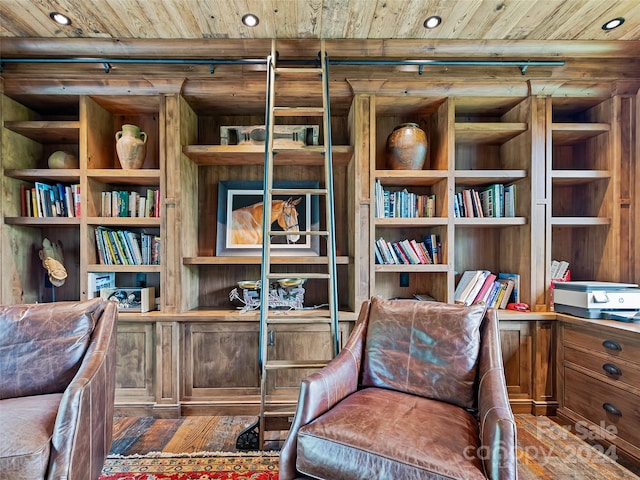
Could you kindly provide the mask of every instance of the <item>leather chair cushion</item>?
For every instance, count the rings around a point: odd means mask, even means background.
[[[486,308],[484,304],[467,306],[433,302],[411,302],[403,300],[385,300],[375,296],[372,300],[364,356],[362,385],[387,388],[447,402],[466,408],[474,408],[476,375],[480,343],[480,327]]]
[[[0,441],[0,480],[31,479],[45,478],[49,461],[51,444],[50,440],[53,434],[56,417],[62,394],[50,394],[35,396],[0,400],[0,432],[2,432],[2,441]]]
[[[299,430],[297,448],[297,468],[299,472],[313,478],[330,478],[334,480],[373,479],[401,479],[405,480],[439,478],[472,480],[485,478],[481,462],[478,458],[479,448],[478,423],[470,413],[456,406],[426,398],[378,388],[367,388],[352,394],[320,417]]]
[[[0,306],[0,364],[4,374],[0,383],[0,399],[63,392],[75,374],[88,346],[95,323],[94,313],[100,305],[100,298],[92,303],[84,302],[64,302],[26,305],[14,305]]]

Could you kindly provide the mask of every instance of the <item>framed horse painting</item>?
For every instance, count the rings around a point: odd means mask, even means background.
[[[262,251],[263,215],[263,183],[259,181],[219,181],[216,256],[260,256]],[[273,195],[271,213],[271,231],[285,231],[288,235],[274,235],[271,240],[271,250],[273,255],[290,256],[319,255],[318,235],[299,235],[301,231],[317,231],[319,227],[319,203],[317,195],[300,194],[298,195]],[[273,189],[307,189],[318,188],[318,181],[284,181],[274,182]]]

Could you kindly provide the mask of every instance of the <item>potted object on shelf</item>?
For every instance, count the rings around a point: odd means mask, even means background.
[[[118,131],[115,136],[116,142],[116,149],[121,165],[123,169],[140,169],[144,162],[146,151],[147,134],[136,125],[124,124],[121,131]]]
[[[421,170],[425,163],[427,156],[427,149],[428,145],[426,133],[415,123],[403,123],[395,128],[387,139],[386,146],[388,167],[393,170]]]
[[[49,168],[54,169],[75,169],[79,168],[79,164],[78,157],[74,154],[70,152],[66,151],[55,151],[49,156],[48,160],[48,164]]]

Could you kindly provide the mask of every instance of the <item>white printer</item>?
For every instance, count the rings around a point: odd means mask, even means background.
[[[590,281],[555,282],[553,295],[555,312],[564,313],[589,319],[602,318],[631,322],[640,321],[640,289],[637,284]]]

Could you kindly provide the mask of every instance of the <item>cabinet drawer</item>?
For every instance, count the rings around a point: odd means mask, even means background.
[[[619,382],[635,388],[640,388],[640,366],[617,357],[610,355],[604,355],[593,352],[587,352],[567,346],[564,349],[564,361],[572,363],[588,369],[596,374],[605,376],[611,380]]]
[[[565,367],[564,372],[565,379],[564,400],[564,406],[594,423],[607,429],[610,433],[614,433],[619,437],[635,445],[640,444],[640,396],[632,394],[622,389],[612,386],[569,368]]]
[[[640,343],[637,338],[637,336],[632,338],[630,334],[626,336],[617,332],[601,331],[581,328],[567,323],[564,327],[564,344],[573,344],[597,352],[634,362],[640,364]]]

